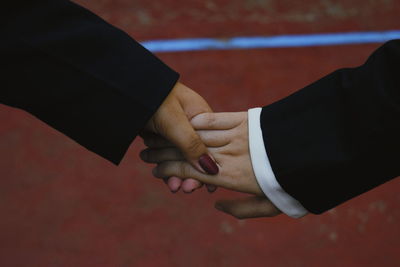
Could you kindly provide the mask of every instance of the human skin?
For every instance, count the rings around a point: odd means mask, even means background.
[[[141,153],[141,157],[145,162],[152,163],[156,163],[157,167],[153,171],[153,176],[164,179],[172,176],[183,178],[192,178],[207,184],[224,187],[224,188],[254,195],[248,198],[231,200],[221,200],[216,203],[216,208],[241,219],[245,218],[266,217],[274,216],[281,213],[273,204],[270,200],[266,198],[257,182],[253,169],[249,152],[248,137],[248,117],[247,112],[238,112],[234,113],[202,113],[192,119],[191,123],[219,166],[219,175],[211,176],[203,173],[199,171],[186,161],[184,155],[175,147],[170,146],[162,140],[156,139],[148,140],[148,146],[150,147]]]
[[[203,98],[195,92],[186,86],[178,82],[159,108],[149,121],[141,135],[143,137],[145,144],[151,139],[157,138],[164,140],[163,142],[172,145],[182,151],[183,157],[197,170],[204,173],[213,174],[218,174],[218,167],[213,160],[207,148],[190,123],[190,120],[197,115],[208,112],[212,112],[211,108]],[[193,179],[187,179],[183,180],[176,177],[168,177],[166,181],[172,192],[177,192],[181,187],[184,192],[189,193],[202,186],[202,183]],[[207,189],[211,192],[217,190],[215,186],[210,185]]]

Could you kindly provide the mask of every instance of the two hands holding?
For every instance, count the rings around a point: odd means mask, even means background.
[[[256,180],[252,165],[249,151],[248,120],[247,112],[223,113],[213,113],[210,107],[201,96],[182,84],[178,83],[148,123],[141,135],[147,147],[140,155],[144,162],[157,164],[153,171],[154,176],[164,180],[172,192],[177,192],[181,189],[186,193],[190,193],[200,188],[205,184],[209,192],[214,192],[217,186],[236,191],[251,194],[249,198],[229,200],[219,200],[214,207],[239,219],[274,216],[281,213],[268,198],[266,198]]]

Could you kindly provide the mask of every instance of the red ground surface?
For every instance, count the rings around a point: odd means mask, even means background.
[[[138,159],[138,151],[144,146],[137,140],[132,146],[121,166],[117,167],[82,148],[62,135],[24,112],[4,106],[0,106],[0,253],[0,266],[267,266],[400,266],[400,180],[395,180],[320,216],[310,215],[297,221],[282,215],[276,218],[239,221],[213,209],[215,199],[237,196],[221,189],[213,195],[198,191],[194,195],[170,194],[164,185],[150,176],[151,166],[144,165]],[[214,37],[223,38],[241,35],[247,36],[276,34],[399,29],[400,3],[394,0],[310,0],[306,1],[250,0],[187,1],[179,0],[148,1],[142,0],[80,0],[79,2],[126,31],[139,40],[190,37]],[[332,47],[217,51],[159,54],[163,60],[182,74],[183,81],[204,96],[217,111],[235,111],[268,104],[281,98],[336,69],[361,64],[378,45]]]

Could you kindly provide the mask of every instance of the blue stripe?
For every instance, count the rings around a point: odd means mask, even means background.
[[[248,49],[265,48],[305,47],[320,46],[346,45],[355,44],[382,43],[394,39],[400,39],[400,30],[390,30],[392,31],[370,32],[358,32],[336,33],[313,34],[293,35],[264,36],[252,37],[236,37],[227,39],[205,38],[182,39],[160,40],[154,40],[142,42],[143,45],[152,52],[176,52],[189,51],[212,50]]]

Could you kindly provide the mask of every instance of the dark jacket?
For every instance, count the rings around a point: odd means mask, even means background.
[[[351,198],[367,191],[400,175],[400,40],[394,40],[387,43],[374,52],[365,64],[357,68],[338,70],[288,97],[263,109],[261,117],[262,128],[267,151],[274,172],[278,181],[285,191],[302,203],[305,208],[314,213],[321,213]]]
[[[179,75],[168,67],[125,33],[112,26],[87,10],[67,0],[28,0],[23,1],[5,1],[0,11],[0,31],[1,35],[0,54],[2,69],[0,76],[1,81],[0,96],[1,103],[26,110],[46,123],[70,137],[83,146],[115,163],[119,163],[130,144],[162,102],[176,83]]]

